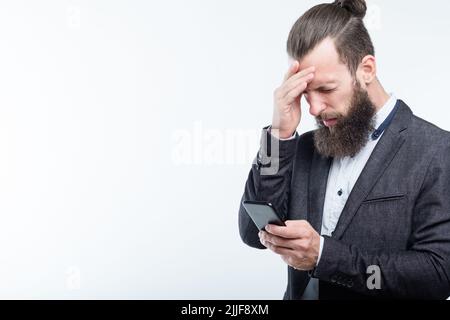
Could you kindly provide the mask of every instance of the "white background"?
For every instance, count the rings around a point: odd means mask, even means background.
[[[12,1],[0,0],[0,298],[31,298],[244,299],[281,299],[286,283],[286,269],[281,259],[269,252],[254,250],[241,243],[237,225],[238,206],[250,165],[258,148],[259,130],[271,121],[273,90],[278,86],[287,67],[285,48],[288,32],[299,16],[318,1],[199,1],[113,1],[109,0],[71,1]],[[376,47],[380,78],[386,89],[406,101],[417,115],[449,131],[450,107],[448,100],[450,1],[434,0],[424,5],[422,1],[379,1],[371,1],[366,21]],[[314,129],[314,122],[305,104],[300,133]]]

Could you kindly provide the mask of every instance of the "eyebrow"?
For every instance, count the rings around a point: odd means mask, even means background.
[[[321,85],[312,90],[317,90],[326,89],[324,88],[328,85],[334,84],[337,84],[337,81],[335,80],[331,80],[333,81],[330,81],[320,84]],[[312,89],[306,90],[305,91],[305,92],[309,91]]]

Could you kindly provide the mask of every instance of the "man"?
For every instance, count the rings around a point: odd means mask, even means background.
[[[367,9],[364,0],[348,0],[314,6],[296,22],[289,35],[287,48],[292,64],[281,86],[275,91],[273,125],[264,129],[263,137],[268,136],[268,144],[263,138],[260,151],[248,178],[242,200],[270,202],[278,213],[285,217],[286,227],[270,225],[262,232],[257,229],[241,204],[239,215],[239,229],[242,240],[251,247],[270,250],[281,256],[288,266],[288,283],[284,299],[325,299],[408,298],[444,299],[450,295],[450,133],[416,117],[405,103],[386,93],[377,77],[376,62],[372,42],[362,20]],[[301,120],[300,99],[306,97],[310,113],[317,119],[318,129],[300,136],[295,132]],[[271,166],[277,169],[269,174],[263,170]]]

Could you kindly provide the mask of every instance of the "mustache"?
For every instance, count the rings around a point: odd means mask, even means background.
[[[334,119],[339,119],[343,116],[341,115],[321,115],[315,118],[318,122],[322,121],[326,121]]]

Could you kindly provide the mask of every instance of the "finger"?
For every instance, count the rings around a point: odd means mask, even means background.
[[[303,94],[309,84],[307,80],[306,82],[301,83],[296,87],[292,89],[283,96],[280,101],[282,105],[289,105],[294,102],[297,98]]]
[[[299,64],[299,62],[298,61],[294,61],[292,65],[290,66],[288,71],[287,72],[284,77],[284,81],[285,81],[290,78],[290,77],[298,72]]]
[[[270,243],[267,243],[267,248],[277,254],[283,256],[287,256],[292,255],[293,251],[293,250],[281,247],[279,247]]]
[[[288,93],[294,89],[298,88],[301,85],[305,83],[309,84],[313,79],[314,77],[314,73],[308,73],[308,74],[299,78],[294,81],[290,81],[285,83],[281,88],[280,96],[283,98]]]
[[[265,243],[269,243],[278,247],[282,247],[288,249],[292,249],[294,248],[294,244],[292,240],[288,240],[274,235],[272,235],[266,232],[262,237],[264,239]]]
[[[258,234],[260,241],[261,244],[267,248],[267,246],[266,246],[263,234],[265,232],[261,231],[258,233]]]
[[[299,86],[301,87],[296,88],[287,94],[283,100],[279,103],[282,105],[291,107],[291,105],[299,99],[307,88],[307,84],[305,83],[306,84]]]
[[[286,79],[284,83],[286,84],[297,80],[308,75],[312,73],[314,74],[315,72],[315,67],[313,66],[302,70],[299,72],[291,76],[290,78]]]
[[[295,228],[287,226],[287,227],[272,225],[270,225],[266,226],[265,230],[270,234],[278,236],[287,239],[299,239],[304,237],[308,234],[307,231],[306,227],[297,224]]]

